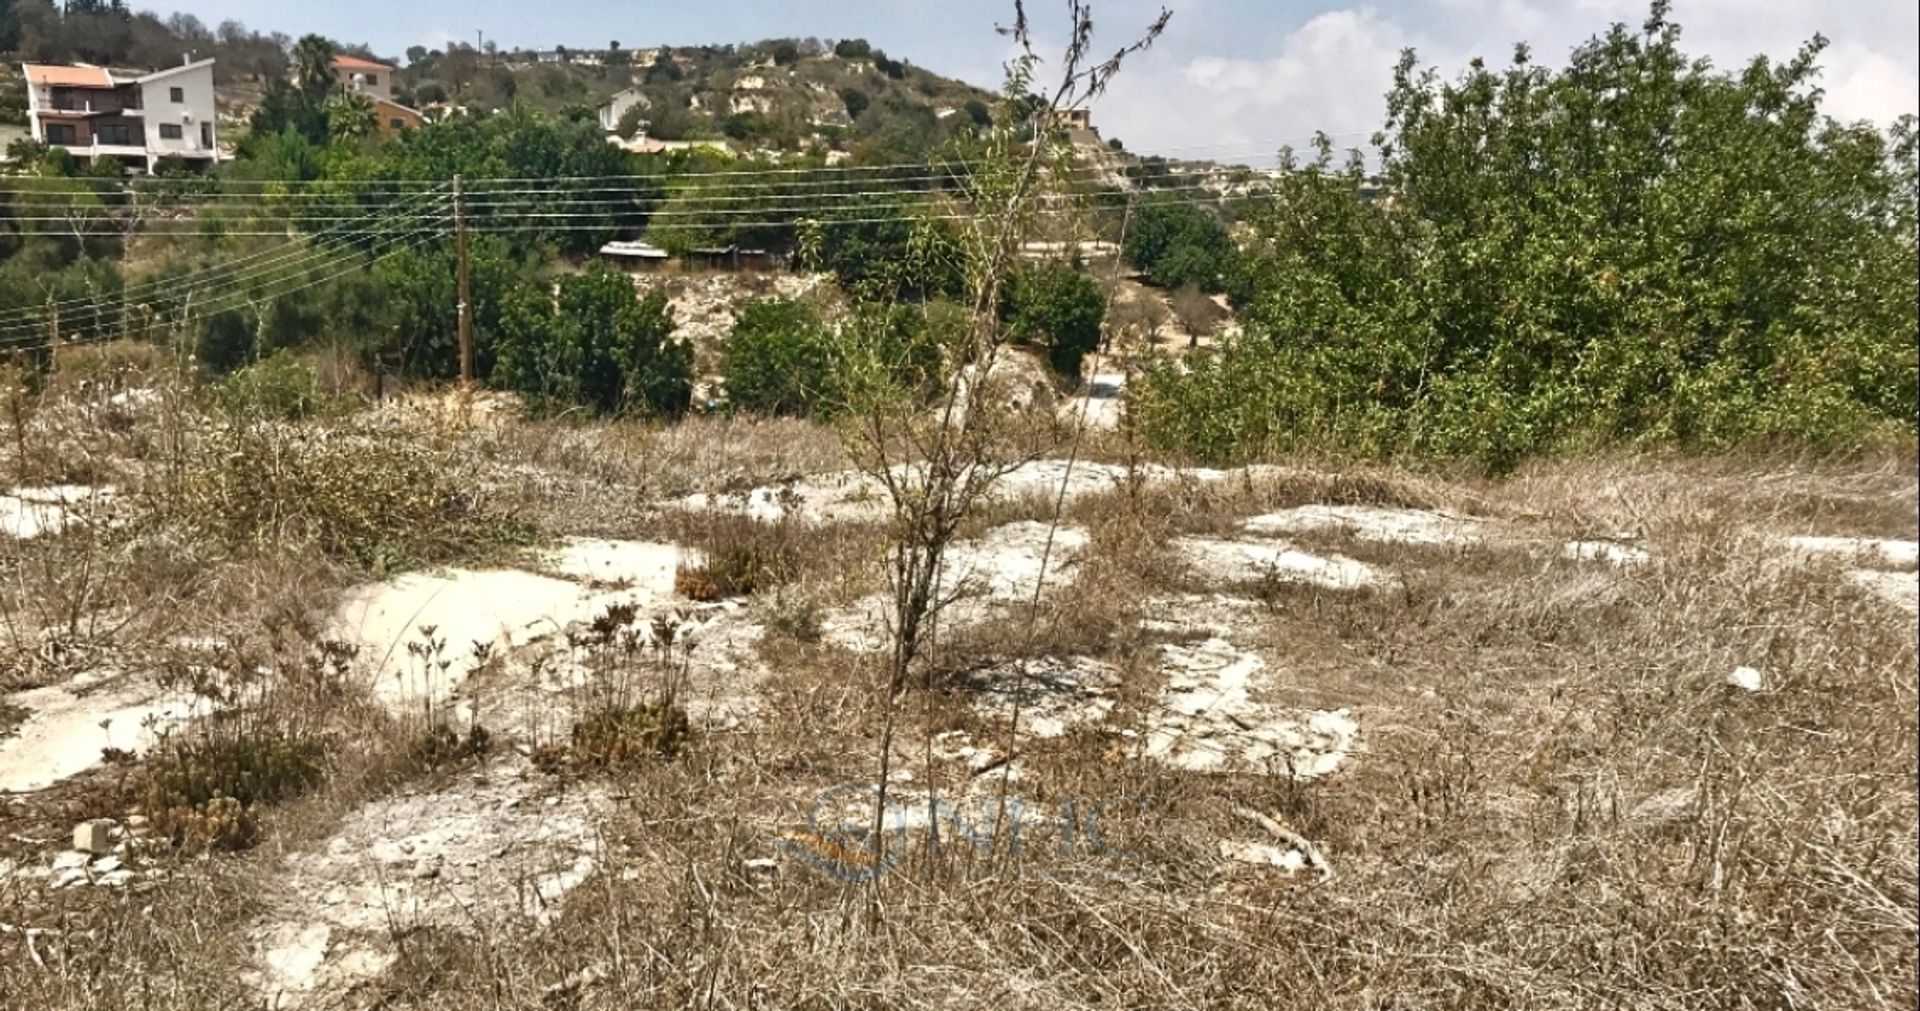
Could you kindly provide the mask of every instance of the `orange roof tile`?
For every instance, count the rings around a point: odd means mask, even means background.
[[[334,56],[332,64],[335,68],[349,70],[371,70],[392,71],[394,67],[345,54],[339,54]]]
[[[23,67],[29,81],[36,86],[69,86],[107,88],[113,87],[113,83],[107,70],[101,67],[61,65],[40,65],[28,64]]]

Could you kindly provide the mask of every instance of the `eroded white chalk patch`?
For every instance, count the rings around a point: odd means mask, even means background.
[[[375,696],[391,709],[404,710],[450,698],[472,670],[474,644],[486,644],[499,653],[562,630],[575,621],[590,620],[613,603],[634,600],[632,592],[594,592],[576,583],[515,570],[452,570],[441,573],[413,573],[346,591],[328,627],[327,636],[360,646],[360,667],[373,675]],[[430,639],[445,645],[434,657],[418,656],[407,647]]]
[[[6,703],[27,710],[28,716],[12,736],[0,739],[0,791],[28,791],[48,787],[101,764],[103,749],[110,747],[136,752],[150,748],[159,731],[177,722],[211,711],[209,702],[179,693],[165,693],[152,685],[131,681],[91,689],[69,685],[33,689],[5,696]]]
[[[675,544],[582,538],[569,538],[557,549],[542,556],[543,565],[566,578],[597,584],[619,586],[655,598],[670,596],[674,591],[676,571],[682,563],[697,564],[698,560]]]
[[[783,484],[725,493],[697,493],[662,503],[667,508],[701,512],[730,512],[769,522],[789,516],[807,522],[881,522],[891,515],[891,503],[883,482],[868,474],[853,471],[811,475]],[[983,499],[990,503],[1037,499],[1050,503],[1063,496],[1066,503],[1137,484],[1146,486],[1187,485],[1202,487],[1237,481],[1255,484],[1290,473],[1282,467],[1259,465],[1228,470],[1205,468],[1174,468],[1151,464],[1130,468],[1124,465],[1057,459],[1041,459],[1019,464],[996,478]],[[924,474],[911,464],[893,468],[894,480],[910,487],[924,484]]]
[[[381,799],[350,814],[332,837],[312,851],[289,856],[266,901],[274,911],[259,928],[257,985],[272,1006],[286,1007],[337,996],[384,969],[394,959],[393,937],[423,927],[476,933],[517,917],[550,922],[567,893],[592,876],[600,853],[594,815],[608,801],[598,790],[561,789],[532,775],[526,762],[501,760],[440,790]]]
[[[1303,583],[1341,590],[1359,589],[1382,582],[1381,573],[1367,564],[1339,555],[1322,556],[1305,552],[1281,542],[1235,540],[1185,536],[1174,541],[1172,547],[1193,571],[1213,581],[1225,583],[1239,583],[1273,581]]]
[[[1152,715],[1145,746],[1145,756],[1179,768],[1202,772],[1247,771],[1287,774],[1304,780],[1335,772],[1353,751],[1359,727],[1347,710],[1287,710],[1255,700],[1252,693],[1264,683],[1265,660],[1218,637],[1194,644],[1161,645],[1162,667],[1168,682]]]
[[[1797,536],[1787,539],[1788,547],[1796,553],[1807,556],[1830,557],[1876,568],[1912,570],[1920,566],[1920,542],[1905,540],[1824,536]]]
[[[956,542],[947,550],[938,585],[938,598],[947,602],[939,618],[950,627],[974,623],[985,618],[991,605],[1030,601],[1044,572],[1046,587],[1055,588],[1071,584],[1077,577],[1079,561],[1090,541],[1086,529],[1074,526],[1051,527],[1041,522],[1020,522],[998,527],[979,539]],[[879,593],[832,612],[822,623],[824,641],[857,652],[873,652],[885,648],[892,598]]]
[[[71,485],[15,488],[0,497],[0,534],[23,540],[64,532],[75,525],[96,520],[103,509],[112,502],[116,494],[114,488]]]
[[[1583,540],[1566,543],[1561,552],[1568,559],[1581,562],[1597,562],[1625,568],[1636,567],[1651,562],[1652,556],[1648,550],[1633,544],[1615,540]]]
[[[1218,844],[1219,852],[1224,859],[1232,862],[1277,870],[1287,874],[1293,874],[1305,869],[1309,864],[1305,854],[1295,848],[1278,846],[1270,843],[1227,840],[1221,840]]]
[[[1004,722],[1013,720],[1017,709],[1019,735],[1024,738],[1056,739],[1075,729],[1097,724],[1105,720],[1114,707],[1113,694],[1121,682],[1119,669],[1110,664],[1084,657],[1068,658],[1044,657],[1026,661],[1015,661],[981,671],[968,680],[971,701],[977,710]]]
[[[1365,541],[1416,545],[1461,546],[1476,544],[1483,539],[1486,524],[1482,521],[1429,511],[1358,505],[1335,505],[1313,504],[1252,517],[1242,527],[1247,533],[1265,536],[1310,533],[1338,533]]]
[[[1850,582],[1864,590],[1912,613],[1920,614],[1920,572],[1892,572],[1869,570],[1855,570],[1847,573],[1846,577]]]

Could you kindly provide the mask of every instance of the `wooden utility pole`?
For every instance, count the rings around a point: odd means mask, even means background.
[[[472,386],[474,375],[471,322],[470,270],[467,237],[463,201],[463,178],[457,174],[454,179],[453,202],[458,270],[457,314],[461,381],[463,386]]]

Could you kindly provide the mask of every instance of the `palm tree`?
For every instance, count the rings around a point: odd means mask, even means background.
[[[326,99],[324,107],[327,115],[329,138],[334,143],[357,140],[373,133],[378,128],[378,115],[372,103],[365,95],[339,90]]]
[[[337,52],[334,42],[316,33],[304,36],[295,44],[292,54],[295,82],[300,91],[311,100],[318,101],[335,86],[336,80],[332,63]]]

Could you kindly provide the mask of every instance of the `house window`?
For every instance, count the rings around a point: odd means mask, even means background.
[[[183,139],[183,130],[179,124],[164,123],[159,125],[159,135],[161,139],[177,141]]]
[[[73,145],[75,141],[75,134],[74,127],[70,124],[49,124],[46,128],[46,143],[53,145]]]
[[[95,134],[98,143],[110,145],[129,146],[134,143],[130,126],[123,124],[102,124],[97,127]]]
[[[169,87],[169,97],[171,102],[177,104],[182,104],[185,102],[184,91],[183,87]]]
[[[367,73],[364,78],[366,86],[373,87],[378,87],[379,83],[379,75],[372,73]]]
[[[395,131],[399,131],[405,128],[405,121],[399,117],[393,117],[388,120],[389,129]]]
[[[213,140],[212,123],[202,122],[200,126],[201,147],[207,149],[212,149],[214,145]]]

